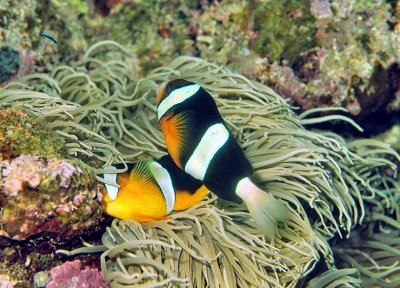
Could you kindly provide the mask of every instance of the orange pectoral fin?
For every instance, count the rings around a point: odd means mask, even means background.
[[[182,153],[185,149],[189,148],[192,130],[193,120],[189,112],[182,112],[178,114],[173,116],[171,112],[161,119],[161,126],[169,154],[174,161],[176,165],[182,169],[183,165],[182,164],[181,157]]]
[[[191,193],[188,191],[183,191],[181,190],[176,192],[176,201],[173,210],[176,211],[180,211],[185,210],[189,208],[198,203],[206,197],[209,191],[203,184],[195,193]]]

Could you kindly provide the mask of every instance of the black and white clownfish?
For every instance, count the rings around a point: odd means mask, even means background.
[[[253,170],[243,151],[228,129],[219,112],[212,96],[198,84],[182,79],[176,79],[162,84],[157,93],[157,113],[168,151],[175,164],[188,174],[203,182],[206,187],[220,198],[240,203],[244,201],[257,226],[262,233],[271,238],[275,235],[277,222],[286,220],[290,211],[285,206],[271,195],[258,188],[250,179],[253,174]]]
[[[179,211],[184,210],[200,202],[207,195],[208,190],[200,181],[185,173],[179,168],[174,163],[170,157],[167,155],[156,161],[144,161],[132,163],[127,163],[128,169],[125,173],[115,174],[103,174],[104,178],[119,185],[119,188],[110,184],[106,184],[101,189],[103,196],[103,208],[106,213],[120,219],[132,219],[142,222],[156,221],[164,218],[173,211]],[[123,162],[109,167],[112,169],[120,169],[124,168]]]

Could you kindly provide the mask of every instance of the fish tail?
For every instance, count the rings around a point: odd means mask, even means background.
[[[259,188],[247,177],[239,181],[236,189],[236,193],[245,203],[257,227],[264,235],[270,239],[275,238],[277,227],[278,222],[286,221],[289,217],[289,209],[281,202],[268,193],[267,193]]]

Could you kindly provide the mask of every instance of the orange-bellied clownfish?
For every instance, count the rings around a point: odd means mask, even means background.
[[[103,174],[104,178],[119,185],[119,187],[110,184],[106,184],[101,188],[103,196],[103,207],[105,212],[110,215],[122,219],[132,219],[142,222],[156,221],[165,218],[170,212],[184,210],[194,205],[202,200],[207,195],[208,190],[200,181],[185,173],[179,168],[174,163],[170,157],[167,155],[156,161],[151,160],[132,163],[127,163],[128,169],[126,172],[118,174]],[[119,163],[112,166],[115,170],[124,168],[124,163]]]
[[[198,84],[181,79],[176,79],[162,84],[157,93],[157,112],[168,151],[176,165],[195,178],[201,180],[207,188],[221,198],[239,203],[243,200],[247,206],[251,215],[260,231],[271,239],[275,234],[277,222],[286,220],[290,211],[279,201],[269,194],[258,188],[250,179],[253,173],[252,167],[241,148],[228,129],[219,112],[212,96]]]

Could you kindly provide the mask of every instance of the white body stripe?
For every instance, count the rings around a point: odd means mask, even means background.
[[[105,188],[107,192],[108,196],[111,200],[115,200],[117,198],[119,190],[118,186],[114,186],[110,184],[105,184]],[[117,174],[115,173],[113,174],[103,174],[105,180],[115,183],[115,185],[119,185],[117,183]],[[111,169],[116,170],[116,167],[113,166],[109,166],[105,168],[107,169]]]
[[[169,172],[158,163],[153,161],[149,163],[149,169],[152,174],[160,187],[165,199],[167,208],[167,214],[169,214],[173,209],[175,202],[175,192],[173,187],[171,178]]]
[[[158,114],[158,122],[165,114],[165,113],[175,105],[183,102],[188,99],[196,93],[200,88],[201,87],[197,84],[192,84],[194,85],[190,85],[179,88],[172,91],[159,105],[157,110]]]
[[[224,144],[225,144],[229,137],[229,132],[223,124],[219,123],[211,126],[207,130],[189,159],[185,166],[185,172],[191,175],[195,178],[203,181],[209,165],[215,155]]]

